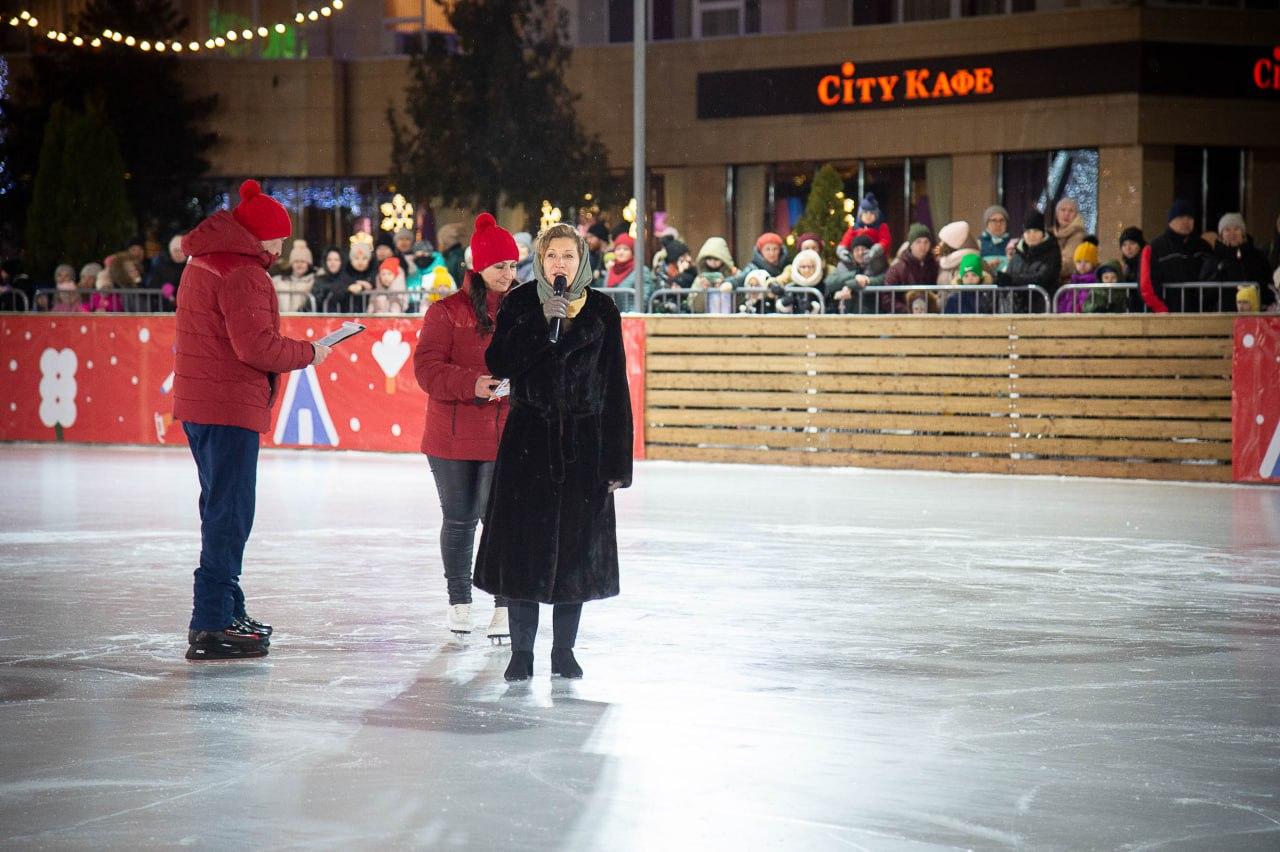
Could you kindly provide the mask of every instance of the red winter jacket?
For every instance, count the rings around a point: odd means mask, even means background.
[[[851,247],[853,239],[861,235],[868,236],[882,247],[886,258],[893,258],[894,252],[891,242],[891,234],[887,223],[882,222],[875,228],[869,228],[859,222],[857,226],[848,228],[840,241],[840,245],[846,248]]]
[[[421,448],[424,454],[447,459],[485,461],[495,461],[499,440],[509,411],[508,396],[497,401],[477,402],[475,386],[478,377],[489,374],[484,356],[493,334],[479,335],[469,290],[464,289],[431,305],[425,315],[414,353],[415,375],[420,386],[428,395],[426,422]],[[503,294],[488,292],[489,315],[495,317]]]
[[[236,426],[262,433],[269,430],[278,373],[304,368],[314,360],[314,348],[309,342],[282,337],[277,297],[267,269],[272,257],[262,250],[261,242],[225,211],[219,211],[182,238],[182,249],[190,258],[182,274],[177,298],[175,375],[173,387],[175,419],[193,423]]]

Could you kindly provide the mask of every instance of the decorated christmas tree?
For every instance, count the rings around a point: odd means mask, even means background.
[[[835,262],[835,248],[847,227],[843,193],[843,180],[837,169],[831,164],[825,164],[817,171],[812,182],[804,213],[796,224],[793,232],[798,250],[798,235],[810,232],[819,234],[823,241],[823,257],[826,262]]]

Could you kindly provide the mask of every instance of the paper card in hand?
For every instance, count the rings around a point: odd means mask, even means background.
[[[347,321],[340,328],[333,331],[323,337],[316,342],[322,345],[331,347],[344,340],[365,330],[366,327],[358,323]]]
[[[503,379],[493,392],[493,397],[498,398],[504,397],[510,394],[510,379]]]

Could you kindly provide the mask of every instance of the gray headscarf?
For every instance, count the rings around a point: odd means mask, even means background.
[[[588,248],[584,239],[575,232],[574,236],[576,240],[580,264],[575,278],[570,282],[566,297],[570,301],[575,301],[583,295],[592,280],[592,272],[587,256]],[[547,279],[542,264],[541,255],[535,250],[533,256],[533,268],[540,303],[544,303],[555,295],[553,286]]]

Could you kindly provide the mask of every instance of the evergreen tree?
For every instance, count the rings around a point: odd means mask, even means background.
[[[793,232],[796,237],[803,233],[810,232],[819,234],[823,241],[823,257],[826,262],[834,261],[834,249],[847,229],[843,198],[843,180],[837,169],[831,164],[826,164],[817,171],[812,182],[804,213],[798,221]]]
[[[179,77],[178,58],[169,53],[143,52],[109,42],[94,51],[37,38],[33,42],[30,73],[0,107],[5,125],[0,142],[0,159],[5,160],[14,181],[12,191],[0,196],[0,219],[20,222],[33,198],[38,151],[32,141],[39,139],[54,103],[62,102],[71,110],[85,111],[92,102],[100,103],[103,115],[113,131],[126,167],[128,202],[145,219],[137,225],[161,229],[191,225],[201,216],[200,204],[192,204],[201,177],[210,169],[206,156],[217,136],[203,130],[216,105],[216,97],[189,98]],[[113,29],[151,40],[175,38],[187,24],[170,0],[90,0],[72,23],[72,30],[90,35]]]
[[[53,105],[44,135],[26,227],[26,248],[33,276],[39,281],[50,281],[55,264],[67,261],[76,267],[121,249],[135,227],[125,188],[125,167],[115,137],[98,105],[92,103],[85,113],[73,112],[60,103]]]
[[[456,0],[448,5],[446,15],[456,35],[456,43],[437,38],[412,60],[407,103],[408,127],[401,124],[392,108],[387,111],[393,134],[393,170],[401,187],[420,198],[441,199],[445,204],[495,210],[502,199],[522,206],[535,222],[543,198],[566,208],[578,205],[586,192],[610,195],[618,182],[607,177],[604,145],[583,131],[575,115],[576,96],[567,88],[562,75],[572,52],[567,42],[567,14],[548,0]]]
[[[32,199],[26,218],[24,243],[30,273],[36,281],[51,281],[54,267],[62,258],[62,225],[69,212],[62,206],[66,197],[61,191],[61,171],[65,159],[70,117],[62,103],[52,105],[44,129],[32,191]]]

